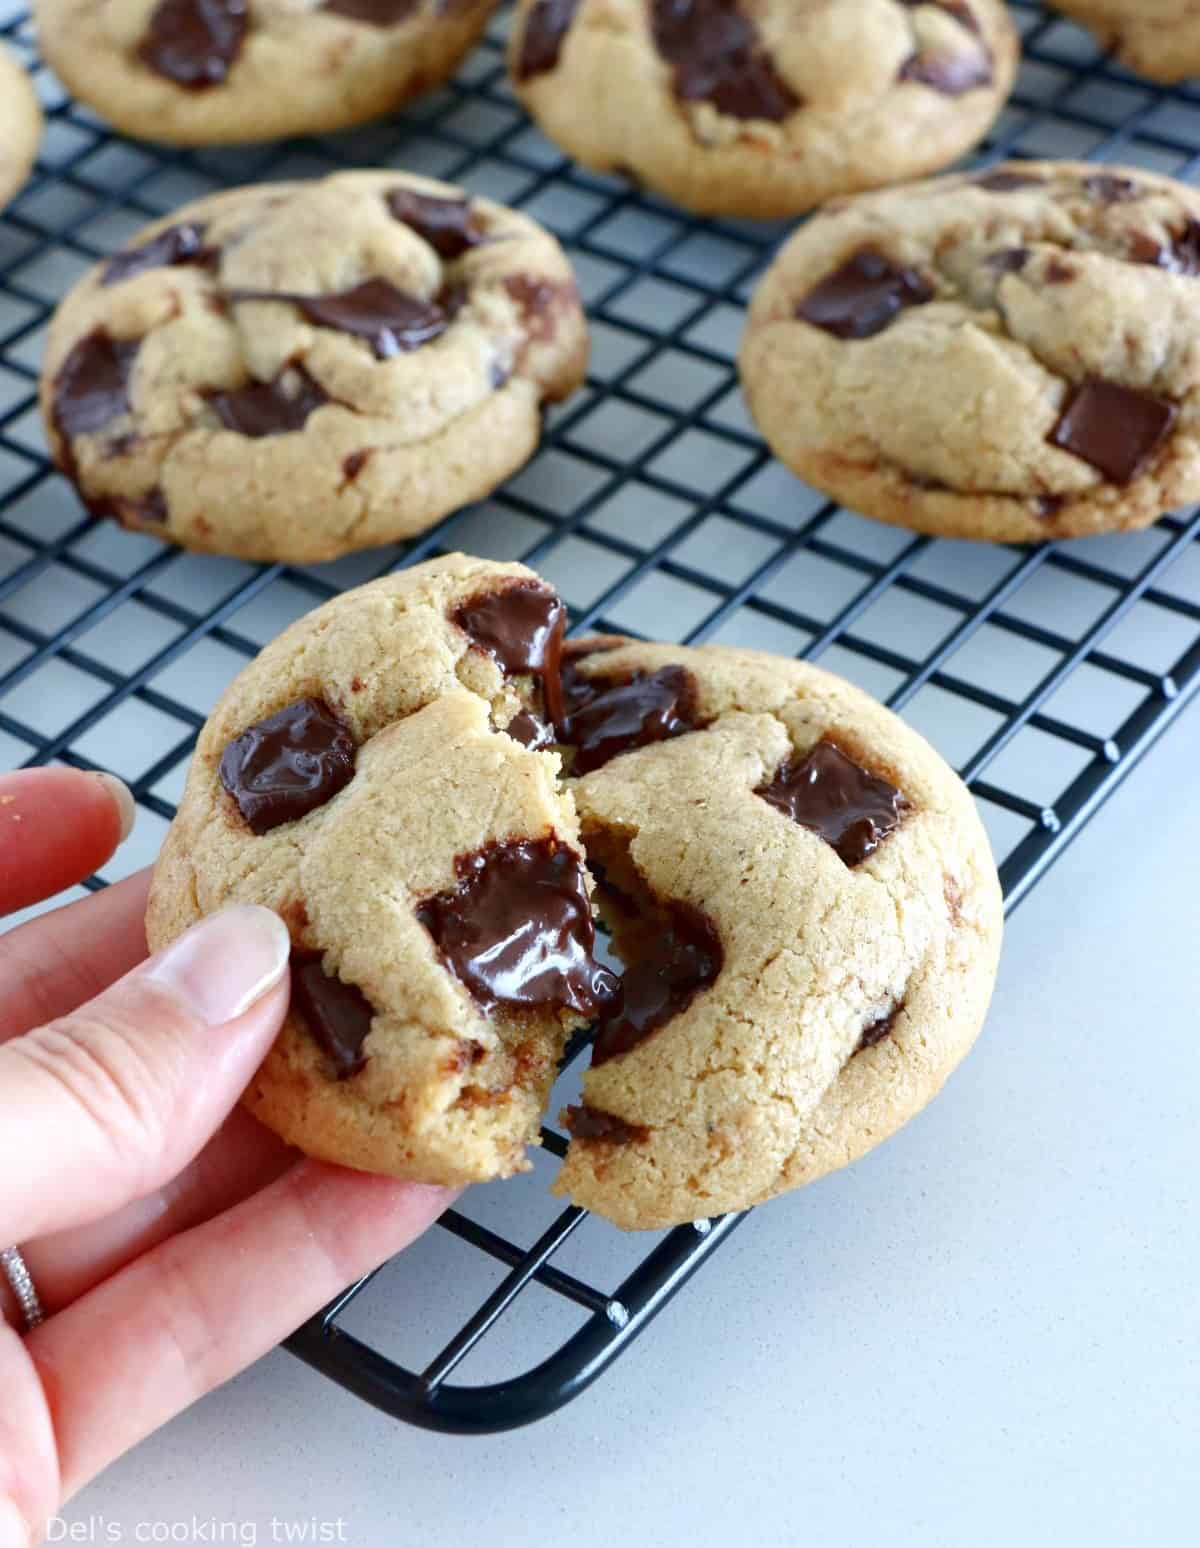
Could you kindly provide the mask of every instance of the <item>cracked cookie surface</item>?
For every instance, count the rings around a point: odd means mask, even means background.
[[[565,1115],[574,1137],[555,1189],[627,1228],[661,1227],[758,1203],[845,1165],[888,1137],[931,1099],[972,1044],[992,992],[1002,928],[997,873],[974,804],[962,783],[922,739],[866,694],[815,667],[753,651],[628,643],[577,660],[584,682],[648,684],[669,670],[686,674],[687,727],[613,757],[571,783],[601,907],[624,965],[625,1002],[602,1017],[581,1106]]]
[[[42,113],[28,74],[4,47],[0,44],[0,208],[23,186],[33,163],[42,132]]]
[[[156,950],[208,912],[234,902],[256,902],[277,910],[293,936],[293,1003],[283,1030],[243,1099],[250,1111],[306,1153],[356,1168],[451,1185],[522,1170],[568,1033],[591,1019],[612,980],[592,957],[592,918],[574,803],[558,779],[558,755],[531,750],[500,729],[540,697],[532,669],[552,666],[565,612],[552,591],[523,568],[451,555],[346,593],[300,620],[268,646],[229,687],[201,733],[182,800],[157,864],[147,916],[148,940]],[[510,625],[499,637],[485,623],[497,601]]]
[[[126,134],[170,143],[202,145],[270,139],[349,127],[383,115],[448,78],[483,31],[496,0],[99,0],[36,0],[39,38],[45,57],[72,92]]]
[[[62,303],[53,321],[41,379],[41,403],[52,453],[91,511],[190,548],[262,560],[316,561],[411,535],[492,489],[527,459],[540,440],[540,404],[568,395],[583,378],[588,336],[570,266],[555,240],[525,216],[450,186],[395,172],[352,172],[309,183],[253,186],[201,200],[148,227],[123,251],[91,271]]]
[[[1118,59],[1134,72],[1170,84],[1200,74],[1200,15],[1193,0],[1048,0],[1054,9],[1089,27],[1103,47],[1115,49]]]
[[[521,0],[510,46],[510,65],[518,95],[548,135],[588,167],[622,173],[697,211],[764,218],[797,214],[833,196],[929,173],[951,162],[983,137],[1008,95],[1018,60],[1017,36],[1001,0]]]
[[[859,197],[823,211],[787,241],[753,296],[738,362],[750,410],[776,455],[815,488],[868,515],[922,532],[977,539],[1031,541],[1142,527],[1200,494],[1200,193],[1184,184],[1138,169],[1091,164],[1020,162]]]

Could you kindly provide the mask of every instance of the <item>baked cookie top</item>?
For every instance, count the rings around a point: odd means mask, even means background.
[[[864,513],[917,530],[971,538],[1028,541],[1142,526],[1200,493],[1200,192],[1138,168],[1022,161],[833,204],[792,236],[754,295],[740,353],[741,374],[750,409],[777,456],[811,484]]]
[[[555,1188],[627,1228],[660,1227],[757,1203],[846,1164],[887,1137],[931,1099],[974,1040],[991,997],[1001,933],[1000,895],[994,864],[972,800],[959,780],[919,736],[858,689],[810,665],[743,650],[630,643],[577,658],[567,681],[567,735],[582,748],[582,774],[571,784],[600,905],[624,964],[623,997],[602,1014],[581,1105],[563,1115],[574,1137]]]
[[[287,921],[294,944],[292,1013],[244,1100],[267,1124],[311,1154],[355,1167],[450,1184],[508,1175],[523,1165],[569,1032],[596,1021],[599,1031],[559,1188],[626,1227],[659,1226],[753,1203],[842,1165],[885,1137],[928,1101],[975,1037],[990,995],[1001,928],[996,873],[968,792],[922,740],[861,692],[815,668],[754,652],[581,641],[559,666],[565,610],[551,589],[523,568],[450,555],[342,595],[286,630],[233,683],[206,724],[152,886],[146,931],[155,950],[207,912],[233,902],[265,903]],[[592,881],[624,970],[619,979],[595,956]]]
[[[245,1097],[250,1110],[307,1153],[354,1167],[454,1185],[522,1169],[568,1032],[592,1019],[616,983],[595,958],[590,892],[573,801],[559,781],[557,756],[532,749],[500,729],[541,700],[540,679],[555,663],[566,611],[551,590],[525,569],[452,555],[345,593],[284,631],[231,685],[201,732],[184,795],[156,868],[147,918],[148,939],[155,950],[206,913],[238,900],[271,906],[287,923],[293,937],[293,1004],[284,1029]]]
[[[934,171],[970,148],[985,132],[1011,89],[1019,43],[1002,0],[608,0],[521,0],[509,54],[516,90],[549,135],[590,167],[626,173],[697,211],[767,217],[798,213],[829,197]]]
[[[42,52],[71,91],[128,135],[183,144],[210,144],[268,139],[347,127],[380,116],[447,77],[483,30],[496,0],[205,0],[36,0],[35,10]]]
[[[1053,8],[1090,27],[1104,48],[1114,48],[1120,61],[1138,73],[1166,83],[1177,82],[1200,73],[1200,16],[1192,0],[1049,0]]]
[[[41,136],[43,121],[39,103],[27,73],[4,46],[0,43],[0,207],[7,203],[25,182],[33,163]]]
[[[540,403],[569,393],[583,376],[587,333],[570,267],[553,237],[518,213],[450,186],[396,172],[352,172],[309,183],[253,186],[203,199],[150,226],[124,251],[93,269],[67,297],[54,317],[43,369],[41,399],[52,453],[91,510],[193,548],[259,559],[317,560],[407,536],[490,490],[530,454],[540,434]]]

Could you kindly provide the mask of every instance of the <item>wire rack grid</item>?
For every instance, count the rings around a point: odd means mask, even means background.
[[[141,808],[135,838],[90,889],[152,860],[174,810],[196,734],[224,683],[282,626],[344,587],[452,547],[535,564],[570,603],[573,627],[758,646],[821,660],[899,708],[961,771],[980,803],[1014,906],[1200,685],[1200,517],[1172,514],[1147,532],[1030,549],[938,542],[882,527],[829,504],[773,463],[745,414],[732,363],[746,298],[783,228],[693,218],[626,185],[576,168],[534,130],[513,100],[503,67],[504,14],[453,82],[392,121],[352,134],[253,149],[179,152],[119,139],[69,97],[41,65],[24,5],[0,0],[0,33],[28,63],[49,116],[34,180],[0,219],[0,763],[108,767],[130,782]],[[87,518],[48,464],[34,399],[37,369],[53,304],[88,264],[182,201],[240,181],[312,175],[351,165],[389,165],[427,172],[520,207],[556,231],[572,255],[593,325],[593,357],[586,388],[549,415],[542,450],[503,490],[409,545],[297,570],[189,555]],[[356,1285],[294,1336],[293,1351],[386,1412],[427,1427],[470,1433],[510,1427],[545,1415],[575,1396],[622,1352],[745,1217],[732,1216],[647,1237],[624,1237],[578,1209],[553,1206],[545,1187],[565,1142],[550,1128],[529,1178],[471,1192],[415,1249]],[[1016,0],[1026,59],[1016,92],[983,153],[1118,159],[1187,177],[1200,161],[1200,90],[1158,88],[1113,68],[1082,33],[1029,0]],[[396,1309],[422,1252],[436,1259],[443,1327],[404,1328]],[[576,1094],[586,1038],[571,1047],[551,1111]]]

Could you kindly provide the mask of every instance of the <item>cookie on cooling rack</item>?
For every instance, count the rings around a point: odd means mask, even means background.
[[[484,29],[496,0],[103,0],[36,0],[35,10],[42,53],[71,91],[125,134],[170,143],[199,145],[262,140],[341,129],[382,116],[449,77]]]
[[[964,538],[1029,541],[1143,527],[1167,510],[1200,497],[1200,191],[1139,169],[1089,164],[1021,162],[868,195],[821,212],[786,243],[753,297],[739,357],[749,408],[777,456],[812,486],[872,517],[924,532]]]
[[[38,101],[26,72],[0,44],[0,207],[4,206],[25,182],[35,157],[42,131],[42,117]]]
[[[754,1203],[848,1162],[887,1136],[931,1098],[977,1034],[992,988],[1001,929],[996,872],[969,794],[925,742],[858,690],[812,667],[754,652],[585,641],[558,670],[564,609],[551,590],[523,567],[450,556],[344,594],[294,625],[239,676],[206,723],[153,883],[146,930],[156,950],[205,913],[235,901],[267,904],[286,920],[294,938],[293,1011],[245,1099],[251,1111],[306,1152],[351,1166],[447,1184],[508,1175],[523,1166],[568,1033],[595,1019],[600,1029],[559,1188],[627,1228],[660,1226]],[[626,971],[620,982],[595,959],[589,867]]]
[[[521,0],[509,57],[517,92],[546,133],[578,160],[598,170],[622,172],[695,211],[754,217],[786,216],[808,209],[830,197],[912,177],[944,167],[982,138],[1008,96],[1015,73],[1019,42],[1002,0],[829,0],[819,6],[774,0],[755,5],[730,0]]]
[[[1090,28],[1104,47],[1114,49],[1120,62],[1140,74],[1165,83],[1175,83],[1200,73],[1200,17],[1193,0],[1048,0],[1053,8]]]
[[[991,998],[1002,928],[999,886],[989,846],[970,795],[924,740],[864,693],[815,667],[753,651],[630,643],[590,654],[585,640],[564,683],[582,839],[598,879],[597,898],[624,963],[623,998],[602,1015],[580,1106],[563,1115],[573,1138],[555,1189],[629,1229],[662,1227],[758,1203],[845,1165],[887,1138],[932,1099],[977,1036]]]
[[[288,923],[294,945],[292,1009],[278,1040],[245,1096],[250,1111],[307,1153],[356,1168],[451,1185],[511,1174],[525,1164],[567,1034],[590,1020],[615,991],[615,978],[595,960],[590,890],[573,802],[557,776],[558,758],[528,744],[543,709],[543,677],[554,675],[565,610],[551,589],[523,568],[454,555],[347,592],[296,623],[262,652],[225,693],[201,733],[183,798],[156,867],[147,920],[148,939],[155,950],[211,910],[240,900],[266,904]]]
[[[353,172],[310,183],[254,186],[202,199],[147,228],[129,248],[92,270],[62,303],[52,324],[41,382],[42,407],[52,452],[91,510],[190,548],[263,560],[315,561],[409,536],[492,489],[529,457],[539,440],[541,403],[567,395],[582,380],[587,354],[586,327],[570,267],[554,239],[526,217],[447,185],[395,172]]]

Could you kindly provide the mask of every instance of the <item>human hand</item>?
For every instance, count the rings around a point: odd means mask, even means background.
[[[143,927],[148,875],[143,873],[0,936],[0,1248],[19,1242],[48,1320],[22,1338],[17,1303],[0,1277],[0,1548],[26,1548],[62,1502],[129,1446],[267,1351],[342,1288],[420,1235],[453,1198],[447,1190],[372,1177],[300,1158],[234,1104],[280,1028],[289,998],[288,934],[280,919],[262,907],[239,907],[210,916],[148,961]],[[81,880],[105,862],[132,825],[134,803],[120,784],[65,768],[0,775],[0,916]]]

